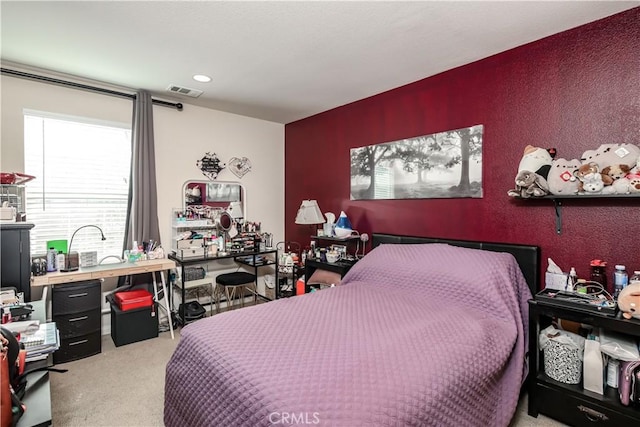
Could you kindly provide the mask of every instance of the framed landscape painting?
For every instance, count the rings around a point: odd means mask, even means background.
[[[483,125],[475,125],[470,127],[351,149],[351,200],[449,198],[482,198],[482,149]]]

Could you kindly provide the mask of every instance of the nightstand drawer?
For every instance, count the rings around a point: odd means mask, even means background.
[[[59,285],[53,287],[52,296],[52,314],[55,318],[59,315],[84,312],[93,309],[99,310],[101,306],[101,285],[100,281],[94,280],[95,281],[82,282],[77,284]]]
[[[82,336],[65,339],[61,339],[60,347],[54,354],[54,363],[56,364],[63,363],[79,359],[97,354],[101,352],[101,333],[99,329],[98,331]]]
[[[88,334],[90,333],[101,330],[101,318],[102,316],[100,310],[94,310],[77,313],[56,316],[55,321],[60,334],[60,340]]]
[[[609,407],[602,406],[581,398],[573,394],[542,385],[537,385],[538,389],[538,398],[540,402],[540,412],[551,417],[570,425],[579,426],[585,425],[620,426],[626,426],[637,425],[639,418],[628,416]],[[637,415],[640,416],[640,410]]]

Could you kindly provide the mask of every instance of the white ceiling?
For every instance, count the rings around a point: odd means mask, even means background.
[[[109,83],[121,87],[146,89],[160,99],[198,105],[280,123],[289,123],[441,72],[580,25],[638,6],[640,2],[595,1],[535,2],[497,1],[446,2],[434,1],[268,1],[248,2],[226,1],[122,1],[42,2],[1,0],[2,67],[19,64]],[[170,84],[205,91],[198,99],[177,96],[166,91]],[[192,80],[192,74],[209,74],[214,81],[204,84]]]

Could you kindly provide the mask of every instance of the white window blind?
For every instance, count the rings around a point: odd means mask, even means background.
[[[131,152],[131,127],[125,124],[100,122],[89,119],[56,115],[25,110],[24,116],[25,130],[25,172],[37,178],[26,184],[26,219],[36,225],[31,231],[31,255],[44,254],[48,248],[46,242],[52,240],[65,239],[69,241],[75,230],[84,225],[95,225],[103,230],[106,240],[102,242],[99,230],[93,227],[82,228],[74,237],[71,250],[75,252],[98,251],[98,260],[111,255],[122,256],[129,187]]]

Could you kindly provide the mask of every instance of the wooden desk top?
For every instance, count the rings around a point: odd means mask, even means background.
[[[75,282],[94,279],[99,279],[124,276],[167,270],[176,267],[175,261],[165,258],[162,259],[148,260],[129,263],[106,264],[93,267],[81,268],[79,270],[70,272],[56,272],[48,273],[42,276],[33,276],[31,279],[31,286],[45,286]]]

